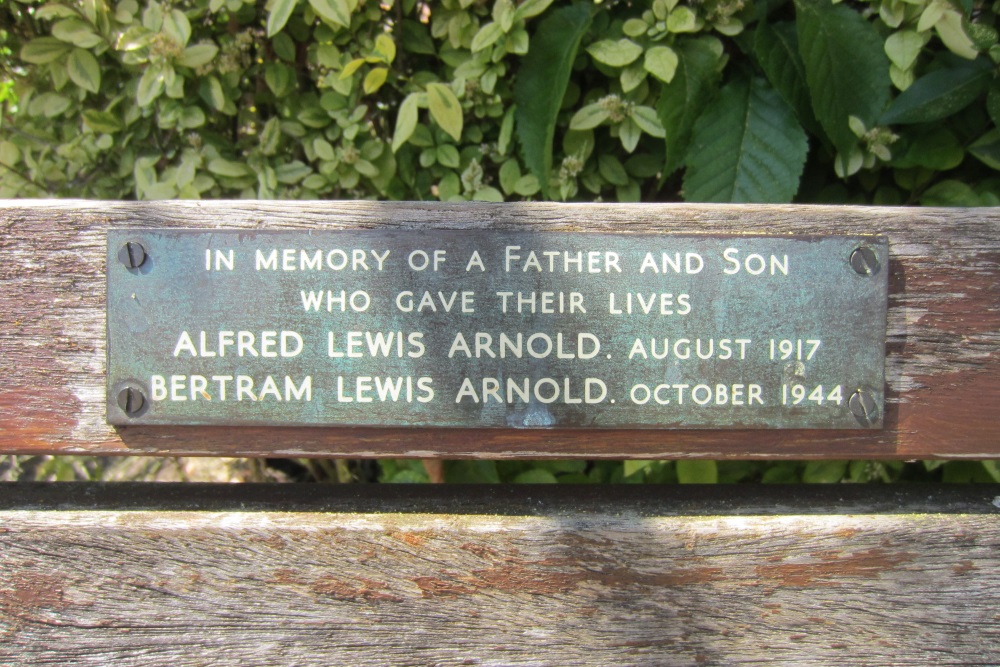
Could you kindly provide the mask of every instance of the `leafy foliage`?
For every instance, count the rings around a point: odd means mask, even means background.
[[[831,5],[825,0],[796,0],[796,23],[799,48],[816,117],[843,160],[849,160],[857,141],[848,121],[852,117],[858,118],[870,127],[888,102],[890,83],[884,45],[875,28],[858,13],[843,5]]]
[[[1000,205],[1000,86],[996,2],[936,0],[639,0],[627,3],[586,0],[179,0],[0,0],[0,197],[66,196],[111,199],[216,198],[478,200],[742,201],[954,205]],[[544,465],[456,464],[445,471],[453,478],[551,481],[712,479],[709,465],[632,462],[565,469]],[[778,464],[765,468],[718,464],[717,480],[891,479],[895,467],[850,463],[843,466]],[[419,478],[420,465],[385,466],[385,479]]]
[[[684,185],[686,193],[695,200],[710,202],[787,202],[796,192],[808,149],[805,132],[796,121],[792,111],[765,79],[744,77],[732,81],[723,88],[716,103],[696,123],[692,142],[693,154],[689,161]]]
[[[388,0],[267,0],[266,4],[240,0],[6,0],[0,4],[0,101],[4,106],[0,144],[0,196],[80,196],[100,198],[371,198],[499,201],[545,197],[564,200],[821,201],[988,204],[995,201],[1000,105],[996,7],[981,0],[866,0],[854,5],[823,0],[658,0],[596,4],[589,0]]]
[[[525,60],[525,68],[519,77],[514,91],[518,109],[515,117],[526,163],[548,194],[548,177],[552,164],[552,145],[558,116],[580,40],[590,23],[591,13],[587,5],[580,4],[555,10],[550,17],[543,21],[530,54]]]

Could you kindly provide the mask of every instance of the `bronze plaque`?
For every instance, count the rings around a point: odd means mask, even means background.
[[[679,429],[880,428],[883,414],[888,248],[886,238],[871,236],[792,237],[427,230],[266,231],[118,229],[108,233],[108,422],[113,424],[212,425],[666,428]]]

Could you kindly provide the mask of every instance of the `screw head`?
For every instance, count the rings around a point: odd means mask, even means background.
[[[854,271],[860,275],[873,275],[878,272],[880,265],[876,253],[870,248],[863,246],[854,250],[851,255],[849,262]]]
[[[129,386],[124,388],[118,393],[117,399],[118,407],[129,416],[134,416],[140,412],[145,404],[145,397],[141,389]]]
[[[147,256],[145,248],[139,243],[134,241],[129,241],[122,245],[118,253],[118,260],[125,266],[130,269],[136,269],[143,265],[146,260]]]
[[[879,419],[879,411],[877,403],[871,392],[865,390],[859,389],[852,394],[848,402],[848,406],[853,415],[863,424],[868,425],[874,424]]]

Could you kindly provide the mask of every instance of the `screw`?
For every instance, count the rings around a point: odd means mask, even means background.
[[[878,272],[880,265],[876,253],[870,248],[863,246],[854,250],[850,257],[850,263],[855,272],[861,275],[873,275]]]
[[[145,249],[139,242],[129,241],[124,244],[120,249],[118,253],[118,260],[129,269],[136,269],[143,265],[147,257]]]
[[[134,416],[141,411],[145,404],[145,398],[143,392],[139,389],[135,387],[126,387],[120,391],[117,397],[117,401],[119,406],[123,412],[130,416]]]
[[[853,415],[861,422],[866,425],[874,424],[879,419],[879,412],[877,404],[873,395],[868,391],[859,389],[852,394],[849,400],[849,408]]]

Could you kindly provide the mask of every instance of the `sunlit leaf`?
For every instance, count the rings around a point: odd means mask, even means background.
[[[456,141],[460,140],[463,127],[463,112],[458,99],[449,86],[439,83],[430,83],[427,87],[427,96],[429,109],[432,117],[437,124]]]
[[[268,4],[269,12],[267,22],[267,37],[272,37],[283,29],[294,10],[298,0],[271,0]]]
[[[76,85],[90,92],[95,93],[99,91],[101,80],[101,73],[99,65],[95,57],[89,51],[76,47],[72,52],[67,61],[67,71],[70,78]]]

